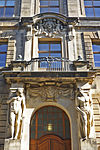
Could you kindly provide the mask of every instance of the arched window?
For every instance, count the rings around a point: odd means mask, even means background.
[[[64,139],[70,139],[70,125],[68,116],[60,109],[56,107],[50,106],[46,107],[44,107],[37,111],[33,117],[31,121],[31,139],[37,139],[44,135],[49,134],[55,134],[59,136]]]
[[[68,116],[65,113],[65,112],[57,107],[51,106],[46,106],[48,107],[43,107],[36,112],[32,118],[31,122],[30,135],[30,150],[48,150],[52,149],[52,150],[56,149],[63,150],[71,150],[71,141],[70,128],[70,124]]]

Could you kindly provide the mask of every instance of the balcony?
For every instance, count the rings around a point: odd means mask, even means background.
[[[26,64],[26,66],[25,70],[27,71],[31,70],[29,71],[68,71],[73,70],[73,62],[68,60],[69,59],[54,57],[43,57],[39,58],[33,58],[30,62],[29,60]]]
[[[29,61],[25,61],[21,60],[13,61],[11,62],[10,67],[12,71],[24,71],[29,72],[27,71],[31,72],[40,71],[44,72],[42,71],[46,72],[44,71],[57,72],[62,72],[77,71],[81,71],[79,70],[84,71],[85,69],[85,72],[88,68],[88,62],[86,61],[81,61],[77,60],[75,61],[71,61],[65,58],[55,57],[42,57],[40,58],[33,58]]]
[[[64,72],[68,71],[75,70],[75,66],[73,62],[68,60],[69,59],[54,57],[42,57],[40,58],[33,58],[29,61],[21,61],[23,60],[12,61],[9,67],[12,69],[10,70],[17,71],[28,71],[32,72],[37,71],[56,71],[54,72],[62,71],[66,71]]]
[[[40,58],[33,58],[29,61],[18,60],[16,61],[12,61],[9,67],[8,66],[8,70],[1,70],[3,75],[8,83],[11,81],[16,82],[20,82],[29,83],[38,82],[43,80],[44,81],[50,80],[55,81],[57,80],[58,81],[59,79],[63,81],[71,80],[72,83],[75,79],[85,80],[86,83],[88,79],[89,80],[90,80],[94,77],[92,76],[96,73],[92,70],[89,70],[88,66],[88,62],[86,61],[79,60],[73,61],[71,61],[65,58],[51,57],[42,57]]]

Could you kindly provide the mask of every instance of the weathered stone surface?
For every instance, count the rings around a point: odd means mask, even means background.
[[[19,140],[14,140],[6,139],[5,142],[4,150],[21,150],[21,141]]]
[[[0,17],[0,42],[8,42],[7,56],[6,59],[6,68],[0,68],[0,135],[0,150],[29,150],[30,138],[30,122],[32,115],[42,107],[49,106],[54,106],[58,107],[64,111],[69,116],[71,125],[71,138],[72,150],[97,150],[97,145],[100,149],[100,68],[94,68],[94,59],[93,55],[92,42],[96,41],[100,41],[100,18],[96,17],[85,17],[84,1],[68,0],[59,0],[60,9],[59,13],[48,13],[40,14],[40,0],[16,0],[15,4],[14,13],[14,17]],[[84,67],[78,68],[76,67],[74,71],[60,71],[52,72],[45,70],[48,68],[39,68],[37,63],[38,70],[32,70],[31,65],[27,68],[24,63],[24,70],[22,66],[18,66],[13,69],[10,67],[11,61],[19,61],[18,58],[20,54],[22,61],[30,61],[31,59],[39,56],[39,47],[38,45],[39,41],[49,42],[56,41],[61,42],[61,53],[62,57],[72,61],[78,61],[79,63],[78,56],[84,61],[89,61],[88,69]],[[21,86],[24,87],[25,100],[27,108],[26,109],[25,115],[23,118],[23,131],[21,136],[21,140],[4,139],[6,138],[10,138],[10,120],[9,105],[6,104],[9,99],[9,92],[12,87],[16,89]],[[86,126],[88,134],[88,138],[80,143],[79,141],[82,137],[84,126]],[[85,84],[89,82],[93,86],[89,87]],[[90,132],[94,133],[92,136],[92,140],[89,136]],[[95,132],[90,131],[94,129],[95,127]],[[67,83],[63,84],[61,83],[66,81]],[[95,70],[88,70],[93,68]],[[83,117],[85,113],[86,118]],[[83,90],[83,93],[80,91]],[[56,49],[55,52],[56,55]]]
[[[85,141],[81,141],[81,150],[97,150],[97,146],[96,141],[92,139],[89,139]]]

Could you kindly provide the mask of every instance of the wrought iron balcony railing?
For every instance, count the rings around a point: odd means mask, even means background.
[[[25,61],[21,60],[13,61],[12,62],[10,66],[10,69],[11,67],[13,71],[58,71],[56,72],[61,71],[73,71],[77,70],[75,71],[82,70],[87,70],[88,62],[86,61],[81,61],[77,60],[75,61],[71,61],[65,58],[55,57],[42,57],[40,58],[33,58],[29,61]]]
[[[40,58],[33,58],[29,61],[26,63],[26,71],[30,70],[33,71],[66,71],[73,70],[73,62],[68,60],[68,59],[56,57],[42,57]]]

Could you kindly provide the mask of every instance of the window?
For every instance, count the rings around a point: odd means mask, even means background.
[[[40,41],[39,44],[39,57],[50,57],[48,56],[55,57],[61,57],[61,45],[60,41]]]
[[[86,16],[89,17],[100,17],[100,0],[84,0],[85,8]]]
[[[57,58],[55,57],[59,58],[57,57],[61,58],[61,41],[60,40],[58,41],[52,41],[52,38],[51,41],[39,41],[39,51],[38,51],[40,59],[42,57]],[[45,68],[53,68],[58,67],[56,68],[61,68],[61,61],[53,61],[51,58],[51,61],[44,61],[40,62],[40,66],[38,67]]]
[[[0,67],[5,67],[6,65],[6,60],[7,50],[8,46],[7,43],[3,42],[0,42]]]
[[[68,116],[60,109],[56,107],[50,106],[46,107],[44,107],[38,110],[33,117],[31,123],[31,139],[35,139],[39,138],[38,139],[42,136],[48,134],[55,134],[65,139],[70,139],[70,124]]]
[[[93,46],[92,44],[93,49],[94,61],[95,67],[100,67],[100,42],[93,42]]]
[[[0,17],[12,17],[14,13],[15,0],[0,0]]]
[[[59,13],[59,0],[40,0],[40,13],[51,12]]]

